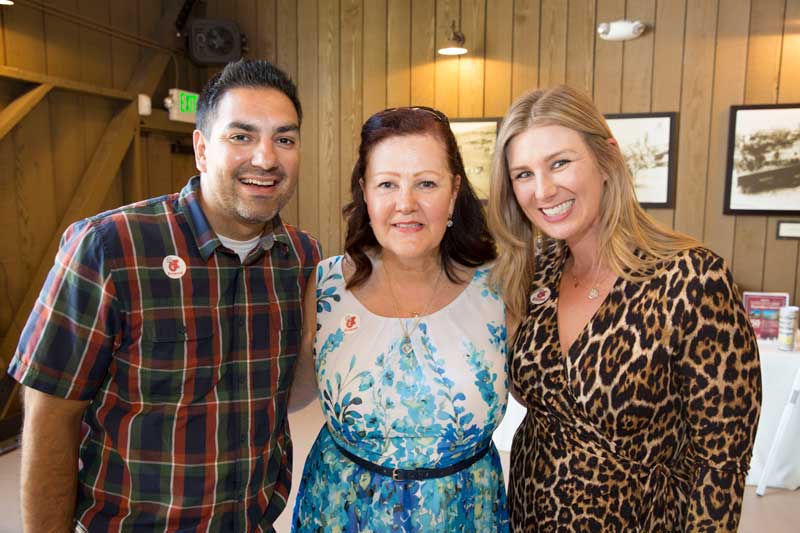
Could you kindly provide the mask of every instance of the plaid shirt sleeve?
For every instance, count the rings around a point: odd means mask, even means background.
[[[76,222],[65,231],[55,261],[22,334],[8,373],[20,383],[46,393],[67,399],[88,400],[92,398],[105,378],[113,354],[115,338],[120,330],[120,310],[101,236],[93,223],[89,219]]]

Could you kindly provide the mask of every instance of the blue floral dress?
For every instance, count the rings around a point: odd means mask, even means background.
[[[317,267],[317,332],[315,340],[315,364],[323,413],[326,419],[306,461],[293,516],[293,531],[358,532],[421,531],[508,532],[507,503],[499,455],[489,439],[505,413],[507,394],[506,333],[503,302],[487,283],[489,268],[478,268],[468,286],[447,307],[423,317],[410,339],[413,350],[402,351],[403,333],[399,319],[373,315],[346,289],[342,273],[342,255],[323,260]],[[468,459],[489,442],[490,452],[469,467],[448,476],[421,481],[397,481],[355,464],[341,453],[337,444],[356,456],[385,467],[405,469],[440,468]],[[415,320],[404,319],[409,330]]]

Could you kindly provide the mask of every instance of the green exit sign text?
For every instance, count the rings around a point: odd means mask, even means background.
[[[170,88],[168,97],[165,100],[165,106],[168,110],[170,120],[180,121],[190,123],[194,123],[196,118],[196,113],[199,95],[200,94],[177,88]]]
[[[185,113],[196,113],[197,104],[198,98],[198,94],[184,91],[179,91],[179,106],[180,112]]]

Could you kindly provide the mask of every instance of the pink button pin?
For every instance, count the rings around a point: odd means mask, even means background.
[[[535,305],[538,305],[545,302],[550,298],[551,292],[548,287],[544,287],[534,290],[530,297],[530,302]]]
[[[344,333],[351,333],[357,330],[360,326],[360,316],[353,314],[346,314],[341,321],[341,327]]]

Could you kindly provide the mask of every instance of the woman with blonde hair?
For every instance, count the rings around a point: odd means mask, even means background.
[[[571,88],[562,86],[528,93],[512,104],[499,131],[489,203],[489,222],[500,250],[493,276],[504,294],[510,326],[510,384],[529,410],[512,445],[509,502],[513,531],[736,531],[760,407],[760,371],[756,341],[725,261],[690,237],[658,224],[637,203],[632,177],[604,119],[587,96]]]

